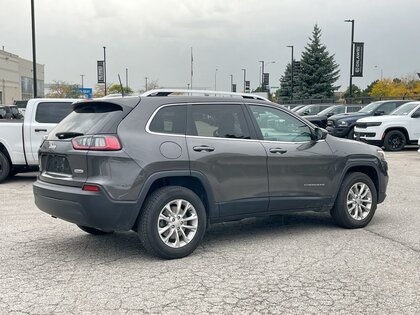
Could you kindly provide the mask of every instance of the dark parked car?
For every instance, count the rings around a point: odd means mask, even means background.
[[[307,105],[303,107],[296,111],[295,112],[300,115],[302,116],[315,115],[322,111],[323,110],[328,108],[334,105],[335,104],[310,104],[312,105]]]
[[[305,116],[305,120],[306,119],[317,126],[325,129],[327,126],[327,119],[332,116],[335,115],[345,113],[350,113],[359,111],[362,107],[361,105],[334,105],[332,106],[327,108],[318,113],[319,114],[313,115]]]
[[[390,100],[386,101],[379,101],[371,103],[367,105],[357,112],[353,113],[349,113],[336,115],[329,118],[327,122],[327,129],[330,134],[337,137],[353,139],[354,137],[354,128],[358,119],[365,117],[386,115],[390,113],[398,107],[406,103],[411,101],[409,100]]]
[[[0,119],[20,119],[23,117],[19,110],[17,106],[13,105],[3,105],[5,106],[0,106]]]
[[[337,224],[347,228],[362,228],[370,222],[378,204],[384,201],[388,179],[387,166],[382,150],[361,142],[343,140],[330,136],[323,129],[317,128],[299,116],[284,108],[249,94],[231,94],[238,97],[168,96],[150,96],[153,91],[139,97],[126,97],[81,101],[74,104],[74,111],[57,126],[43,143],[39,152],[40,172],[34,187],[35,204],[48,214],[76,224],[84,231],[97,235],[132,230],[137,231],[145,248],[155,255],[165,258],[179,258],[188,255],[199,245],[208,224],[251,217],[306,211],[329,211]]]

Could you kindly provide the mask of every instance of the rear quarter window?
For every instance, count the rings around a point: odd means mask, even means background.
[[[150,124],[149,129],[151,132],[173,134],[185,134],[186,130],[186,105],[175,105],[173,106],[167,106],[160,109],[153,118]]]
[[[64,119],[68,115],[72,112],[73,108],[71,102],[44,102],[38,104],[36,112],[35,121],[39,123],[58,123]]]

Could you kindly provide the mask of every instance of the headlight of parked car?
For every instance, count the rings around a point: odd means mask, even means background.
[[[338,124],[340,126],[345,126],[343,127],[348,126],[348,123],[345,121],[339,121]]]
[[[367,122],[366,125],[367,127],[374,126],[379,126],[383,123],[381,122]]]
[[[383,150],[381,149],[377,149],[377,153],[381,160],[385,160],[385,154]]]

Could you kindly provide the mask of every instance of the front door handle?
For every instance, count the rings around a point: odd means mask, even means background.
[[[211,152],[215,150],[213,147],[210,147],[206,145],[201,145],[203,146],[194,146],[193,149],[194,151],[199,152],[203,151],[207,152]]]
[[[287,150],[286,149],[278,148],[271,148],[268,150],[272,153],[283,154],[287,152]]]
[[[47,132],[47,129],[36,129],[33,131],[38,132]]]

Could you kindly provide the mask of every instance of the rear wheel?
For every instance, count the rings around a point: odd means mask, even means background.
[[[159,189],[152,193],[146,201],[141,214],[137,230],[141,241],[144,247],[152,254],[162,258],[168,259],[181,258],[189,255],[195,250],[203,237],[206,229],[206,215],[205,208],[200,198],[192,191],[184,187],[176,186],[167,186]]]
[[[5,156],[3,152],[0,152],[0,183],[4,181],[8,176],[10,171],[10,163],[6,156]]]
[[[97,229],[90,227],[83,226],[79,225],[76,225],[83,231],[93,235],[104,235],[111,234],[114,232],[112,231],[105,231]]]
[[[377,205],[377,194],[375,186],[370,178],[366,174],[355,172],[347,175],[344,180],[340,189],[334,206],[331,212],[331,214],[335,222],[339,225],[346,228],[360,228],[366,226],[370,222],[374,215]]]
[[[394,130],[387,132],[387,133],[384,138],[384,148],[388,151],[399,151],[403,149],[406,143],[406,138],[403,132],[402,132],[398,130]]]

